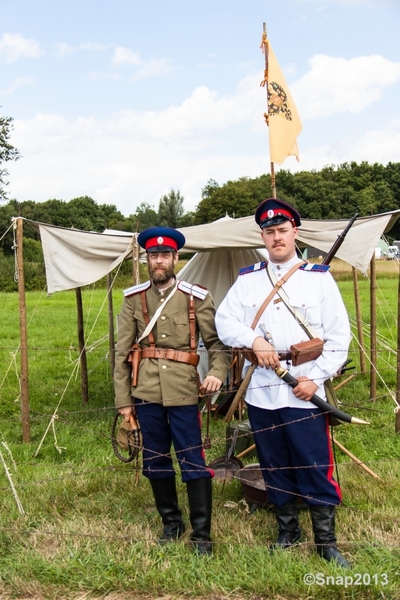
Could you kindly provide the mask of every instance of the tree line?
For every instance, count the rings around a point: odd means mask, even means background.
[[[193,212],[184,212],[182,193],[173,189],[159,199],[157,207],[142,202],[131,215],[125,216],[112,204],[99,205],[92,198],[85,196],[67,201],[52,199],[40,203],[30,200],[19,202],[13,199],[0,206],[0,236],[9,228],[12,216],[21,216],[27,219],[64,227],[99,232],[110,229],[132,232],[156,225],[179,227],[209,223],[227,215],[237,218],[253,214],[260,201],[271,196],[271,179],[269,173],[256,178],[243,177],[221,184],[210,178],[201,192],[201,198]],[[325,167],[319,171],[303,171],[292,173],[286,170],[279,171],[276,175],[277,196],[296,207],[303,218],[322,220],[335,219],[349,219],[357,210],[361,217],[400,209],[400,163],[388,163],[387,165],[351,162],[336,166]],[[0,242],[0,247],[4,255],[12,254],[12,235],[10,231]],[[25,237],[40,241],[36,230],[26,228]],[[391,232],[394,239],[400,238],[400,225],[396,225]]]

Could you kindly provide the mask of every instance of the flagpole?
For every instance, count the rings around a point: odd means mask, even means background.
[[[267,99],[267,112],[265,116],[267,124],[269,126],[268,119],[268,51],[266,46],[265,41],[267,37],[266,23],[263,21],[263,41],[265,62],[264,79],[266,89]],[[270,165],[271,183],[272,197],[276,199],[276,183],[274,166],[274,162],[270,161]]]

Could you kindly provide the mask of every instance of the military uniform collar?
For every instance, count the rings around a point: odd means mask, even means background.
[[[174,288],[176,284],[176,279],[174,276],[173,281],[169,287],[164,289],[159,289],[152,280],[151,282],[151,286],[153,290],[158,296],[167,297],[168,297],[171,292]]]
[[[275,273],[284,273],[291,269],[294,265],[303,261],[296,254],[294,257],[285,263],[282,263],[278,264],[274,263],[270,260],[268,264],[272,269]]]

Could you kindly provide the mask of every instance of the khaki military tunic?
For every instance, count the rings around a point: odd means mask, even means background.
[[[131,346],[144,332],[146,325],[143,314],[140,290],[147,286],[145,283],[127,290],[118,320],[118,340],[116,347],[114,379],[115,395],[115,404],[117,408],[132,405],[132,396],[148,401],[160,403],[166,406],[181,406],[198,404],[198,383],[197,370],[194,366],[165,359],[142,359],[139,368],[138,387],[131,387],[131,370],[128,358]],[[228,374],[230,359],[228,349],[218,338],[215,325],[215,307],[211,295],[204,289],[200,294],[193,293],[196,312],[196,348],[200,334],[209,356],[209,370],[207,374],[215,376],[224,382]],[[163,348],[171,348],[190,352],[189,316],[188,311],[189,294],[178,288],[166,305],[152,330],[156,346]],[[173,290],[174,286],[165,290],[164,294],[152,283],[148,282],[148,288],[146,292],[147,306],[150,320],[159,306],[164,303]],[[149,347],[149,340],[146,336],[141,343],[141,347]]]

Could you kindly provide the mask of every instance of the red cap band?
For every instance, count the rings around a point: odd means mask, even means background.
[[[286,209],[280,208],[276,208],[274,209],[270,209],[261,215],[260,222],[261,223],[265,220],[274,218],[275,216],[282,215],[288,217],[288,219],[292,222],[294,222],[294,218],[292,214],[288,211]]]
[[[146,251],[150,248],[160,246],[165,246],[174,248],[176,252],[177,250],[177,242],[172,238],[163,236],[159,236],[157,237],[151,238],[146,241],[145,246]]]

